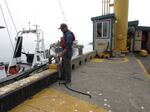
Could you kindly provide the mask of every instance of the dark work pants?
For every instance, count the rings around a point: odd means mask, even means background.
[[[71,81],[71,59],[67,59],[63,58],[62,61],[61,74],[61,79],[68,81]]]

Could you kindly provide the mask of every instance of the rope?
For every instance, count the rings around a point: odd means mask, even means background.
[[[64,22],[67,23],[68,23],[68,22],[65,15],[62,5],[61,0],[57,0],[59,5],[60,9],[63,19]]]
[[[6,0],[4,0],[6,6],[9,13],[11,19],[16,32],[17,35],[17,31],[18,32],[14,21],[11,13]],[[22,48],[25,53],[25,50],[22,46]]]
[[[11,38],[8,27],[6,20],[4,15],[3,10],[1,6],[0,4],[0,6],[1,10],[3,18],[4,18],[4,20],[7,31],[11,45],[13,49],[14,52],[14,48],[13,43],[11,39]]]
[[[17,34],[17,29],[12,16],[10,11],[6,0],[4,0],[5,4],[7,8],[12,21],[16,32]]]

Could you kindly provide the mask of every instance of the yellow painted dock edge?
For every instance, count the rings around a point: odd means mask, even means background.
[[[103,108],[97,106],[89,103],[85,101],[81,100],[66,94],[62,92],[52,88],[47,88],[32,97],[32,99],[27,100],[23,103],[19,105],[10,111],[11,112],[43,112],[109,112]]]

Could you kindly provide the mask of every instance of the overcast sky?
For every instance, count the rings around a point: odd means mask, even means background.
[[[28,29],[29,23],[28,25],[29,21],[31,23],[31,27],[34,28],[33,25],[38,24],[43,31],[46,45],[47,49],[48,48],[49,44],[57,41],[61,35],[61,33],[58,29],[60,23],[68,21],[67,22],[68,24],[70,29],[74,32],[79,43],[83,44],[88,43],[92,41],[92,33],[93,33],[91,17],[100,16],[101,14],[101,4],[102,0],[11,0],[7,0],[7,3],[11,13],[14,20],[14,22],[18,31],[24,29],[22,28]],[[150,17],[148,12],[150,9],[149,5],[150,1],[148,0],[129,0],[129,21],[134,20],[139,20],[139,25],[146,26],[150,26]],[[0,61],[5,61],[9,59],[12,50],[11,46],[7,31],[6,29],[0,29],[0,51],[4,53],[0,55]],[[15,30],[7,10],[6,7],[4,0],[0,0],[0,3],[4,13],[9,29],[11,36],[12,41],[14,41],[14,38],[16,34]],[[0,13],[0,25],[5,25],[4,21],[1,10]],[[60,7],[59,2],[60,1],[61,3],[62,8]],[[4,50],[4,48],[6,49],[8,50]]]

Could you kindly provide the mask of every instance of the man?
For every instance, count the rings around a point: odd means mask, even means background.
[[[63,34],[63,36],[61,40],[63,46],[61,47],[63,47],[63,51],[57,55],[59,56],[57,57],[62,57],[62,61],[61,74],[61,79],[63,79],[66,81],[63,83],[70,83],[71,81],[71,68],[72,70],[71,65],[71,60],[73,53],[72,45],[75,38],[73,33],[69,30],[67,25],[63,23],[61,24],[59,30],[60,28]]]

